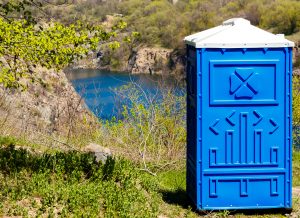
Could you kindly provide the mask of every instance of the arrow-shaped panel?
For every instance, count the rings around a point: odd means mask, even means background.
[[[216,128],[216,126],[219,122],[221,120],[217,119],[215,121],[209,128],[216,136],[217,134],[218,136],[219,132]]]
[[[258,111],[254,110],[253,113],[258,120],[252,124],[254,125],[252,126],[256,126],[257,125],[262,121],[263,117]]]
[[[236,112],[234,109],[230,115],[226,117],[226,121],[232,126],[235,126],[235,124],[232,119],[232,118]]]
[[[270,120],[269,120],[273,127],[274,127],[273,130],[269,132],[269,134],[273,134],[279,127],[279,126],[271,117]]]

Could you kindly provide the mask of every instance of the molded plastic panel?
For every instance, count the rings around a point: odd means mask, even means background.
[[[250,105],[257,104],[277,104],[276,97],[277,85],[278,81],[276,78],[278,68],[279,60],[267,60],[261,61],[245,60],[229,61],[211,60],[210,62],[209,77],[209,83],[210,105],[237,105],[246,104]],[[267,80],[269,84],[265,84]]]
[[[291,48],[279,48],[265,49],[195,49],[197,63],[189,61],[187,69],[191,69],[187,73],[188,95],[187,127],[188,131],[187,168],[187,192],[199,209],[244,209],[291,208],[291,136],[292,132],[291,125]],[[193,60],[190,56],[193,47],[188,46],[188,60]],[[195,195],[189,192],[197,192]]]

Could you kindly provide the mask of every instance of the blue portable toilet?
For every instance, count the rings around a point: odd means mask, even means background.
[[[187,177],[187,193],[199,210],[232,209],[255,209],[292,208],[292,159],[291,155],[292,151],[292,49],[294,43],[285,39],[283,34],[275,35],[251,25],[249,21],[241,18],[234,18],[226,21],[221,25],[186,37],[185,42],[187,46]]]

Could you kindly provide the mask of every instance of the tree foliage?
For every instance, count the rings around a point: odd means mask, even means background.
[[[78,21],[72,24],[66,25],[53,21],[48,23],[42,22],[35,23],[33,17],[17,18],[11,18],[10,13],[26,12],[24,5],[27,1],[20,1],[19,4],[10,1],[5,4],[0,5],[3,13],[0,19],[0,54],[1,58],[0,63],[0,82],[7,88],[27,88],[23,78],[28,78],[34,81],[35,79],[34,74],[35,68],[40,67],[52,68],[59,70],[88,54],[88,51],[95,50],[101,41],[107,41],[117,36],[118,30],[125,28],[127,24],[121,20],[111,31],[105,31],[101,26],[86,24]],[[119,47],[118,41],[113,41],[109,44],[112,49]]]
[[[290,1],[282,0],[276,0],[265,9],[265,13],[262,17],[262,21],[261,25],[264,27],[269,28],[273,28],[274,33],[281,33],[288,34],[286,35],[292,34],[300,30],[300,15],[299,10],[300,12],[300,3],[299,1],[289,0]]]
[[[168,0],[125,0],[121,1],[117,0],[103,1],[95,0],[75,3],[68,6],[68,13],[64,14],[59,13],[63,9],[55,7],[46,9],[64,22],[71,22],[74,18],[91,21],[95,23],[105,20],[105,15],[110,14],[116,14],[122,16],[127,21],[130,28],[141,33],[141,42],[150,46],[160,45],[164,47],[175,48],[182,45],[182,39],[187,35],[220,24],[225,20],[234,17],[243,17],[250,20],[253,24],[262,27],[275,33],[279,33],[292,34],[299,31],[300,21],[299,16],[300,6],[300,2],[295,0],[213,0],[180,0],[175,4]]]
[[[104,2],[99,0],[89,1],[78,1],[69,3],[57,1],[50,3],[43,0],[5,0],[0,3],[0,39],[1,71],[0,82],[7,87],[19,87],[25,85],[21,83],[22,77],[30,77],[35,67],[40,66],[51,68],[61,69],[71,63],[85,56],[91,50],[95,50],[101,41],[106,41],[117,35],[118,29],[123,29],[127,22],[131,28],[127,29],[132,32],[140,32],[138,44],[142,43],[151,46],[160,46],[172,48],[177,48],[183,45],[182,40],[184,36],[219,24],[224,20],[233,17],[244,17],[248,19],[254,24],[277,33],[292,34],[300,30],[300,2],[295,0],[276,0],[270,1],[260,0],[180,0],[175,4],[167,0],[128,0],[124,1],[114,0]],[[108,32],[97,26],[104,20],[107,14],[115,14],[119,21],[117,27]],[[123,41],[131,43],[136,36],[127,34]],[[110,47],[117,48],[121,45],[117,42],[111,42]],[[49,17],[55,17],[57,21],[49,20]],[[47,16],[42,17],[46,12]]]

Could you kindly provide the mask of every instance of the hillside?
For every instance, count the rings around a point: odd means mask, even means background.
[[[155,217],[162,218],[185,217],[199,217],[216,218],[239,217],[243,218],[256,217],[300,217],[300,197],[299,193],[300,179],[300,79],[297,75],[293,79],[293,187],[298,187],[293,197],[293,211],[290,215],[272,210],[270,213],[254,211],[250,214],[238,211],[196,211],[186,194],[186,107],[186,92],[173,87],[157,89],[154,97],[133,81],[113,91],[119,99],[129,104],[120,104],[122,119],[101,120],[91,113],[64,73],[67,67],[102,68],[124,71],[135,73],[184,74],[185,48],[182,40],[184,36],[214,26],[231,17],[245,17],[258,26],[275,33],[283,33],[296,42],[300,40],[300,1],[292,0],[108,0],[80,0],[68,1],[60,0],[46,1],[9,0],[0,2],[0,187],[0,217]],[[300,59],[295,57],[294,67],[299,67]],[[270,122],[265,116],[263,122]],[[159,85],[164,86],[163,80]]]
[[[66,23],[72,22],[79,19],[88,22],[105,24],[122,20],[128,23],[128,31],[136,31],[140,33],[140,37],[133,42],[130,46],[125,42],[119,51],[112,52],[102,47],[98,48],[106,55],[103,59],[97,63],[95,67],[105,68],[124,71],[125,70],[132,71],[131,61],[133,56],[142,49],[160,48],[173,50],[176,54],[167,61],[159,71],[183,73],[183,67],[171,65],[167,63],[177,61],[181,66],[185,51],[183,41],[184,36],[221,24],[225,20],[234,17],[243,17],[251,21],[251,23],[274,33],[282,33],[296,42],[300,41],[299,33],[300,27],[300,2],[295,0],[247,0],[214,0],[210,1],[206,0],[191,1],[183,0],[174,1],[160,0],[125,0],[121,1],[117,0],[106,1],[97,0],[93,1],[79,1],[62,6],[55,7],[51,6],[46,7],[45,11],[52,17]],[[155,66],[159,65],[159,60],[155,60]],[[150,69],[156,69],[153,63]]]

